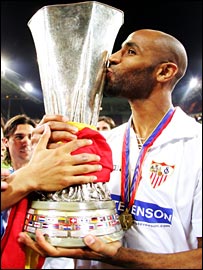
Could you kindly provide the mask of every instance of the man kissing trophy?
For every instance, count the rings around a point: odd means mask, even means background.
[[[36,12],[28,23],[32,34],[36,49],[46,114],[59,114],[68,116],[71,124],[78,126],[81,137],[93,139],[92,151],[99,148],[102,153],[101,159],[103,169],[100,173],[97,182],[73,186],[59,191],[48,193],[38,193],[37,199],[33,200],[27,213],[24,228],[34,240],[36,229],[40,230],[47,236],[47,240],[54,246],[67,247],[80,247],[84,246],[82,239],[88,233],[94,234],[106,242],[110,242],[121,239],[124,234],[116,212],[115,204],[111,198],[105,182],[109,181],[110,173],[113,169],[111,151],[102,135],[95,128],[99,115],[99,109],[101,105],[107,59],[112,50],[118,32],[123,22],[123,12],[113,7],[94,1],[45,6]]]

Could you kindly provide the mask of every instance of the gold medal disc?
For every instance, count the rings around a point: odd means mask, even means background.
[[[122,227],[124,231],[126,231],[133,225],[134,221],[132,216],[129,212],[129,210],[127,207],[125,210],[119,217],[120,222]]]

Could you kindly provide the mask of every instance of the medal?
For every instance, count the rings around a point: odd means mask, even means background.
[[[133,225],[134,221],[132,216],[129,212],[129,210],[127,207],[125,210],[119,217],[120,222],[122,227],[124,231],[126,231]]]

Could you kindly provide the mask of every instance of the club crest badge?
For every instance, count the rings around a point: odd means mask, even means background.
[[[173,172],[175,167],[175,165],[169,165],[163,162],[161,163],[154,161],[152,161],[150,168],[150,181],[153,188],[156,188],[163,184],[167,179]]]

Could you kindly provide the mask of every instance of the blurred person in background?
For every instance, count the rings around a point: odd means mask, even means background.
[[[107,116],[100,116],[97,123],[97,130],[100,131],[107,131],[113,129],[116,125],[114,121],[111,117]]]
[[[32,153],[32,147],[31,138],[32,132],[36,125],[36,123],[31,118],[24,114],[19,114],[9,119],[6,123],[4,127],[4,143],[6,147],[6,150],[4,160],[4,164],[8,166],[12,167],[13,170],[16,170],[26,165],[29,161],[31,157]]]

